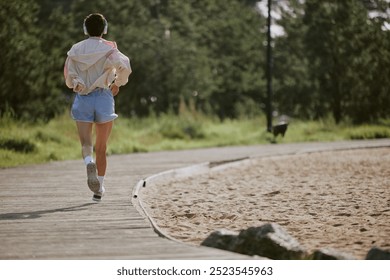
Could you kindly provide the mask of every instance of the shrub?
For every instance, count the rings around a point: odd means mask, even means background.
[[[0,139],[0,147],[1,149],[12,150],[18,152],[30,153],[35,151],[37,149],[36,148],[35,144],[25,139]]]

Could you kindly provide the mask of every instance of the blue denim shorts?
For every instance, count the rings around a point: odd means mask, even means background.
[[[71,116],[75,121],[97,123],[103,123],[111,121],[117,118],[118,116],[115,112],[115,102],[111,90],[107,89],[99,88],[93,91],[87,95],[81,95],[77,94],[74,100],[71,111]]]

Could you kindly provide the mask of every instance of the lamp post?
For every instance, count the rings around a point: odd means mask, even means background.
[[[272,132],[272,109],[272,75],[272,61],[271,30],[271,0],[268,0],[268,8],[267,29],[267,65],[266,69],[267,83],[267,92],[266,107],[267,129],[268,132]]]

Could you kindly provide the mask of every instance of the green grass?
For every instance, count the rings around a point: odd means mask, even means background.
[[[167,150],[190,149],[194,148],[237,145],[248,145],[313,141],[330,141],[358,139],[390,138],[390,121],[384,121],[380,124],[355,126],[344,124],[336,126],[332,120],[315,121],[304,121],[294,120],[290,122],[285,138],[279,137],[275,139],[271,134],[265,131],[266,123],[264,116],[250,119],[228,120],[221,121],[215,118],[209,117],[195,113],[185,112],[179,116],[169,115],[154,116],[142,119],[136,118],[129,119],[122,117],[116,120],[109,144],[108,154],[121,154]],[[62,160],[81,159],[79,142],[76,127],[74,121],[70,119],[69,114],[65,114],[45,123],[30,124],[13,120],[11,117],[4,117],[0,119],[0,168]]]

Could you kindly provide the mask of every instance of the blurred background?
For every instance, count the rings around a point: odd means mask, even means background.
[[[130,58],[133,72],[127,84],[116,99],[116,110],[123,119],[117,124],[136,129],[135,123],[124,123],[127,118],[141,123],[143,119],[156,118],[143,124],[143,128],[155,126],[156,120],[161,125],[150,136],[141,135],[136,146],[127,146],[132,134],[120,137],[128,140],[110,152],[117,153],[149,150],[151,138],[168,137],[170,141],[163,149],[170,149],[174,139],[202,139],[219,133],[217,128],[204,127],[207,118],[219,122],[249,119],[264,118],[267,108],[267,17],[268,1],[236,0],[97,0],[93,1],[75,0],[0,0],[0,129],[0,150],[9,158],[16,158],[14,151],[34,152],[50,142],[64,147],[63,131],[35,130],[29,134],[22,134],[20,127],[28,128],[28,123],[46,124],[55,119],[61,119],[53,127],[69,128],[73,134],[74,128],[60,117],[68,114],[74,95],[64,84],[63,69],[67,51],[77,42],[86,38],[82,29],[83,20],[89,13],[100,12],[107,18],[109,26],[106,39],[116,41],[120,50]],[[332,125],[384,124],[389,129],[372,132],[370,138],[390,137],[390,0],[272,0],[271,42],[272,52],[272,116],[276,118],[284,117],[307,122],[326,120],[315,133],[312,128],[295,133],[309,136],[302,140],[325,140],[318,135]],[[232,122],[218,141],[206,145],[218,145],[258,143],[259,140],[227,142],[228,137],[265,130],[265,123],[256,123],[244,132],[232,130],[236,125]],[[57,147],[43,157],[47,160],[67,158],[56,151]],[[165,122],[163,116],[183,116],[185,111],[184,125],[175,121]],[[258,139],[262,136],[256,133],[251,139]],[[302,141],[300,137],[288,141]]]
[[[117,110],[123,116],[146,116],[169,111],[177,114],[181,104],[192,106],[198,111],[224,118],[232,118],[264,112],[266,101],[266,79],[265,75],[267,34],[266,16],[267,1],[235,0],[120,0],[116,1],[100,0],[93,1],[75,0],[0,0],[1,43],[0,54],[0,114],[11,113],[15,118],[37,119],[50,119],[61,113],[70,106],[72,94],[64,85],[62,70],[66,53],[75,42],[85,39],[82,29],[83,18],[94,11],[105,15],[109,23],[109,31],[106,39],[116,41],[120,50],[130,57],[133,71],[128,85],[122,89],[121,96],[117,100]],[[337,123],[347,118],[355,123],[369,122],[390,116],[390,5],[388,0],[345,0],[341,1],[313,0],[273,0],[272,4],[273,26],[273,107],[276,112],[300,119],[316,119],[331,115]]]

